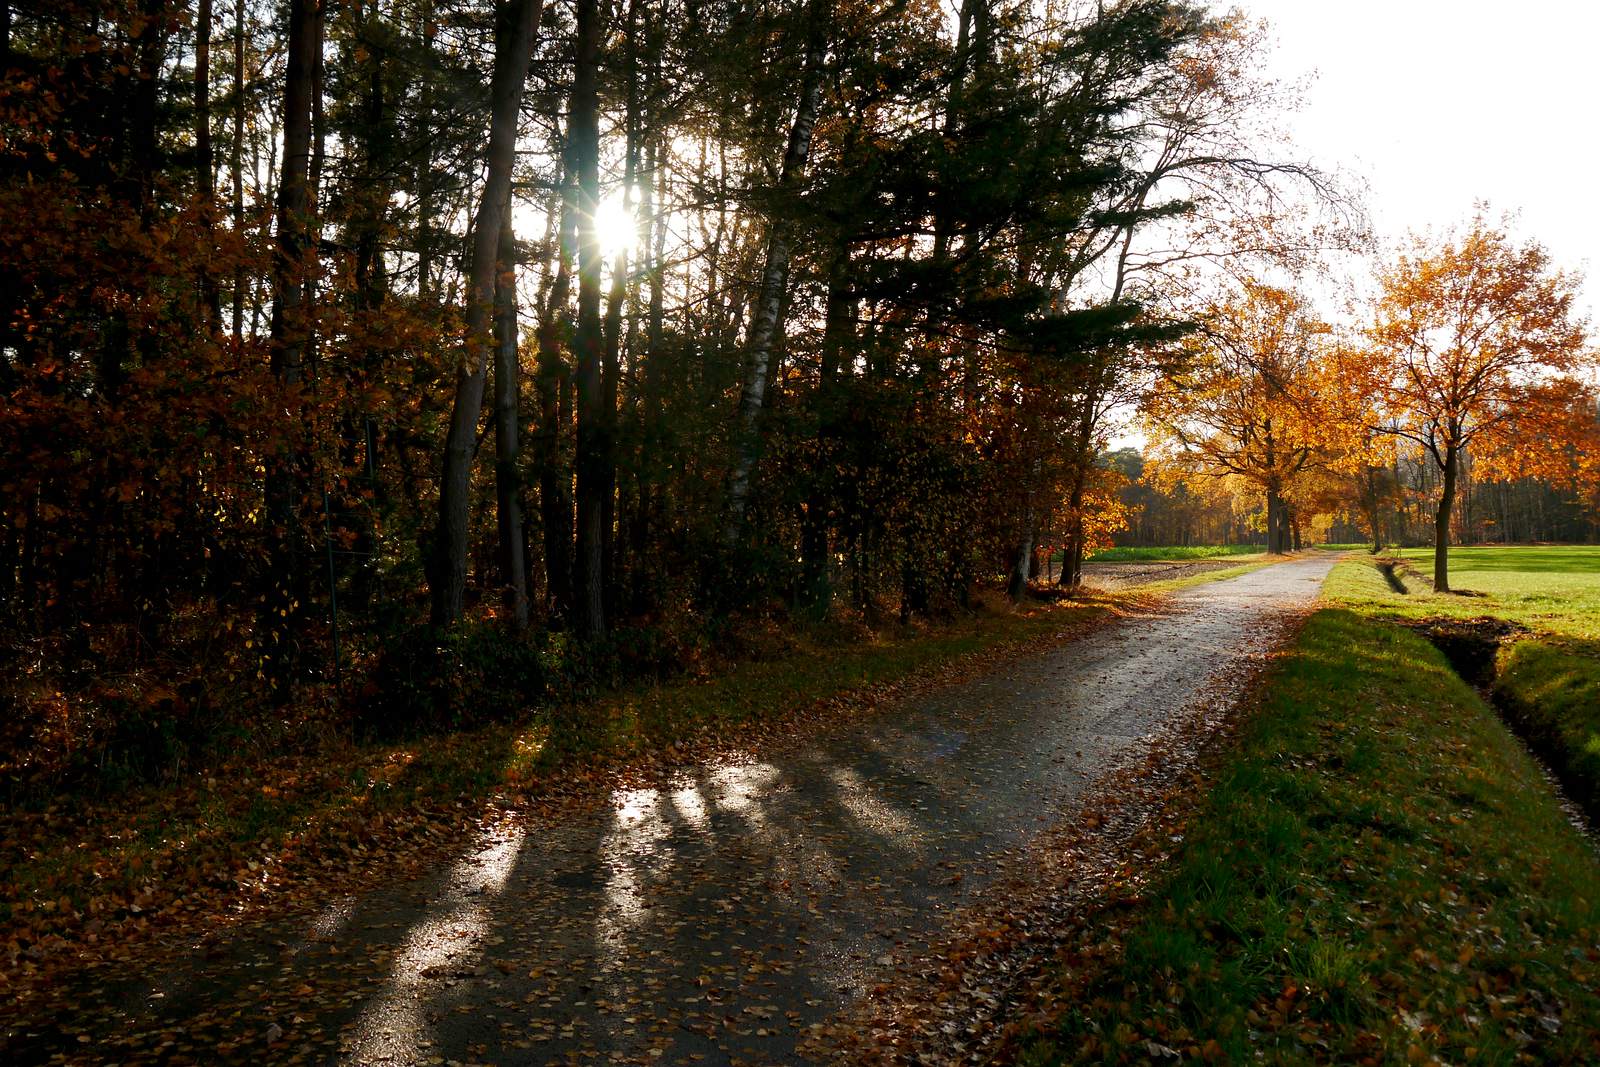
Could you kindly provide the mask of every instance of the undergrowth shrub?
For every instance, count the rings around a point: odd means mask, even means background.
[[[401,635],[385,648],[366,686],[356,722],[364,734],[385,737],[414,732],[454,729],[503,718],[549,699],[567,646],[562,634],[541,635],[539,641],[490,624],[468,624],[447,632],[426,626]]]

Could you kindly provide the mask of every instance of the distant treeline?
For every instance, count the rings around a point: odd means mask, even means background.
[[[1102,455],[1101,462],[1129,479],[1118,492],[1128,511],[1126,528],[1113,534],[1114,544],[1129,547],[1244,545],[1266,544],[1264,502],[1254,492],[1234,492],[1221,483],[1181,481],[1171,485],[1145,476],[1145,460],[1132,448]],[[1561,542],[1590,544],[1600,542],[1600,514],[1570,486],[1558,486],[1537,478],[1495,481],[1477,480],[1469,455],[1463,466],[1463,477],[1453,523],[1453,540],[1459,543]],[[1439,473],[1429,465],[1398,458],[1393,466],[1379,475],[1379,537],[1386,543],[1417,547],[1433,542]],[[1363,512],[1352,483],[1344,500],[1336,494],[1317,503],[1326,510],[1308,517],[1301,532],[1303,543],[1372,543],[1374,536],[1371,518]]]

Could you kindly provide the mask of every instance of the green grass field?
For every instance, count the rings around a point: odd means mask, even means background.
[[[1265,552],[1262,545],[1224,545],[1215,546],[1112,547],[1093,554],[1087,558],[1086,562],[1188,561],[1208,559]]]
[[[1413,576],[1401,576],[1413,593],[1394,592],[1371,558],[1340,561],[1324,588],[1325,601],[1277,669],[1187,829],[1181,851],[1134,916],[1108,966],[1061,972],[1058,1018],[1025,1048],[1026,1064],[1202,1059],[1208,1062],[1595,1063],[1600,1054],[1600,854],[1565,818],[1538,764],[1497,714],[1410,622],[1502,615],[1531,631],[1501,654],[1501,678],[1566,725],[1596,714],[1600,663],[1587,642],[1600,617],[1600,549],[1457,549],[1453,583],[1483,596],[1437,596]],[[1431,571],[1429,552],[1406,555]]]
[[[1416,572],[1404,580],[1410,592],[1404,607],[1391,600],[1388,606],[1409,615],[1427,614],[1469,617],[1491,614],[1540,632],[1600,641],[1600,546],[1543,546],[1481,547],[1453,547],[1449,554],[1451,583],[1457,592],[1482,593],[1484,597],[1432,594],[1431,582],[1434,552],[1430,549],[1403,549],[1396,554]]]
[[[1430,549],[1409,549],[1387,552],[1375,558],[1357,557],[1335,569],[1324,589],[1327,597],[1348,602],[1358,610],[1397,620],[1444,617],[1465,619],[1493,615],[1540,633],[1600,640],[1600,546],[1529,547],[1456,547],[1450,553],[1452,594],[1434,594],[1431,584],[1433,553]],[[1386,582],[1369,580],[1377,562],[1394,559],[1401,561],[1399,576],[1407,591],[1403,594],[1391,589]]]

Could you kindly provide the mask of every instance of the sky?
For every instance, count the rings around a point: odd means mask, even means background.
[[[1368,206],[1379,238],[1397,238],[1414,228],[1445,227],[1471,217],[1475,201],[1487,200],[1493,212],[1516,211],[1518,236],[1536,238],[1549,250],[1557,266],[1593,273],[1600,267],[1600,143],[1597,139],[1600,69],[1594,43],[1600,39],[1600,3],[1595,0],[1385,0],[1239,0],[1246,13],[1266,20],[1277,43],[1269,62],[1272,74],[1287,81],[1312,74],[1304,109],[1287,122],[1299,150],[1324,166],[1341,166],[1369,181]],[[1600,305],[1600,277],[1585,284],[1580,308],[1593,320]]]
[[[1515,211],[1514,235],[1538,240],[1550,253],[1555,266],[1588,274],[1576,309],[1600,329],[1600,53],[1600,0],[1235,0],[1250,17],[1266,20],[1273,43],[1267,72],[1284,82],[1305,82],[1302,108],[1283,122],[1296,145],[1292,154],[1363,179],[1374,234],[1391,245],[1412,230],[1443,229],[1470,219],[1477,201],[1487,201],[1492,217]],[[1142,447],[1145,439],[1134,427],[1124,425],[1111,447]]]

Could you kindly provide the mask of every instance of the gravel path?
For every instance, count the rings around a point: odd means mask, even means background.
[[[609,808],[552,825],[504,829],[431,876],[339,902],[317,917],[267,926],[163,972],[82,994],[93,1040],[76,1040],[85,1018],[39,1027],[12,1047],[13,1060],[44,1060],[56,1051],[78,1060],[377,1062],[786,1062],[810,1025],[825,1021],[929,945],[961,907],[979,900],[1000,866],[1153,732],[1181,717],[1257,650],[1264,623],[1309,602],[1334,560],[1322,554],[1182,591],[1162,610],[1132,617],[1046,653],[761,761],[697,768],[665,788],[618,792]]]

